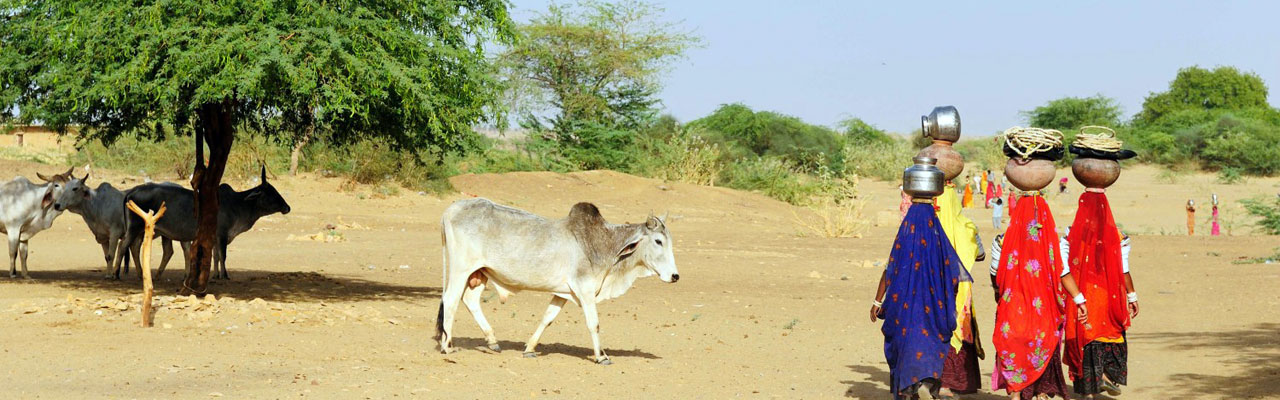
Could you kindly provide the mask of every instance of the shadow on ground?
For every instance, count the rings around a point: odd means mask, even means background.
[[[594,355],[594,349],[561,343],[539,343],[536,349],[537,356],[556,355],[565,355],[590,360]],[[603,348],[603,352],[611,358],[628,358],[661,359],[662,357],[637,349],[626,350]],[[471,338],[455,337],[453,343],[456,348],[466,350],[473,349],[489,353],[484,338]],[[523,352],[526,343],[506,340],[499,340],[499,345],[503,352]]]
[[[1224,355],[1222,365],[1240,369],[1238,373],[1231,375],[1218,375],[1203,373],[1183,373],[1170,376],[1167,386],[1175,393],[1187,398],[1198,397],[1221,398],[1263,398],[1275,395],[1280,389],[1280,323],[1262,323],[1241,330],[1225,332],[1199,332],[1149,333],[1132,335],[1134,340],[1159,344],[1172,351],[1201,350]]]
[[[849,386],[844,397],[859,399],[880,399],[891,398],[888,385],[889,379],[889,372],[883,367],[848,365],[849,369],[856,373],[866,375],[865,378],[840,381]],[[961,395],[958,397],[967,400],[1003,400],[1009,397],[991,393],[985,389],[980,389],[977,393]]]
[[[331,275],[314,272],[274,272],[242,269],[234,272],[232,281],[211,280],[207,292],[219,296],[229,296],[240,299],[262,298],[266,300],[282,302],[336,301],[384,300],[393,301],[437,301],[441,291],[435,287],[399,285],[339,275]],[[13,284],[47,285],[73,290],[92,290],[113,293],[121,296],[140,293],[142,284],[135,275],[117,280],[105,279],[101,270],[76,269],[32,271],[32,280],[0,278],[0,287]],[[163,279],[154,283],[157,295],[174,295],[180,286],[181,271],[167,271]]]

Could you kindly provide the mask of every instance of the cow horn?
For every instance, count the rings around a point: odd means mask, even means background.
[[[46,182],[51,182],[52,180],[48,177],[44,175],[41,173],[37,172],[36,174],[38,178]]]
[[[265,168],[265,164],[261,164],[261,180],[260,182],[265,184],[267,180],[267,177]]]

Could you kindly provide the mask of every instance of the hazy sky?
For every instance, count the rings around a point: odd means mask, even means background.
[[[964,132],[982,136],[1026,121],[1018,114],[1058,97],[1102,94],[1119,100],[1126,118],[1141,110],[1142,99],[1153,91],[1164,91],[1180,67],[1230,65],[1259,74],[1275,94],[1280,86],[1280,2],[1140,1],[1023,2],[1003,1],[966,2],[818,1],[660,1],[670,20],[681,21],[705,40],[705,47],[693,51],[671,72],[661,96],[667,111],[685,122],[706,115],[722,103],[741,102],[758,110],[771,110],[793,115],[813,123],[830,125],[852,115],[889,131],[908,132],[919,126],[919,117],[938,105],[954,104],[961,112]],[[546,7],[546,0],[514,0],[516,18],[522,22]],[[1273,93],[1270,103],[1280,104]]]

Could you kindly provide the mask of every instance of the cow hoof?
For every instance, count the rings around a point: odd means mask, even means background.
[[[608,365],[612,365],[612,361],[607,358],[603,358],[605,359],[598,360],[597,363],[599,365],[603,365],[607,366]]]
[[[523,355],[524,358],[537,358],[537,354],[533,352],[524,352]]]
[[[500,352],[501,350],[499,344],[495,343],[491,344],[489,344],[488,347],[489,349],[495,352]]]

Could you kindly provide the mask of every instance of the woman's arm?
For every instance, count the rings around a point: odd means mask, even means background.
[[[1072,273],[1068,272],[1060,278],[1061,284],[1072,298],[1072,300],[1076,305],[1079,311],[1077,319],[1082,322],[1087,321],[1088,313],[1087,307],[1085,305],[1085,300],[1077,285]]]
[[[879,280],[877,291],[873,301],[873,304],[870,311],[870,318],[873,323],[877,321],[882,310],[882,303],[887,287],[886,277],[887,273],[887,268],[882,274]]]

